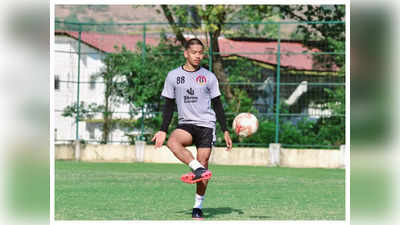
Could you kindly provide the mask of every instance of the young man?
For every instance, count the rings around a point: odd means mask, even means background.
[[[160,149],[166,138],[166,133],[173,114],[174,108],[176,102],[178,113],[178,126],[171,134],[166,145],[176,157],[191,168],[194,173],[184,174],[181,178],[183,182],[190,183],[196,183],[197,187],[195,197],[195,202],[192,213],[192,218],[197,219],[202,219],[203,215],[202,210],[202,205],[207,187],[208,181],[212,175],[208,168],[208,161],[211,155],[212,143],[215,142],[215,133],[216,121],[217,119],[224,133],[224,137],[228,151],[232,150],[232,142],[226,126],[226,121],[224,112],[220,98],[220,92],[217,77],[212,73],[199,65],[204,56],[203,51],[204,47],[200,39],[189,39],[185,47],[184,55],[186,59],[185,64],[169,72],[165,81],[162,95],[166,100],[163,112],[163,122],[160,130],[154,136],[152,141],[155,141],[155,147]],[[185,147],[193,144],[197,147],[197,155],[196,160],[193,156]]]

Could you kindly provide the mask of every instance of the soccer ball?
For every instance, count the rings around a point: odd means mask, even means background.
[[[238,135],[242,137],[248,137],[255,133],[257,131],[258,127],[258,121],[256,117],[253,114],[249,113],[241,113],[237,115],[233,121],[233,129],[237,135]]]

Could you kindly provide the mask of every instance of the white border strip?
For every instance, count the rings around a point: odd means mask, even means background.
[[[54,27],[55,14],[54,16],[55,7],[52,3],[49,8],[50,8],[50,38],[49,36],[50,44],[50,86],[49,84],[50,92],[50,124],[50,155],[50,194],[50,222],[54,220],[55,213],[54,208],[54,185],[55,177],[54,179],[55,171],[54,165],[55,163],[55,158],[54,133],[54,129],[55,125],[54,124],[55,120],[54,110],[54,45],[55,37],[54,31],[55,25]]]
[[[59,225],[101,225],[105,224],[106,225],[135,224],[149,225],[158,224],[171,224],[178,225],[197,224],[195,223],[202,224],[234,225],[253,224],[260,225],[270,224],[279,225],[294,225],[292,224],[299,225],[341,225],[345,223],[342,221],[301,221],[303,220],[295,221],[249,221],[245,220],[239,221],[208,221],[204,220],[200,221],[194,221],[190,220],[182,221],[147,221],[136,220],[132,221],[58,221],[52,224]]]
[[[350,2],[347,2],[346,7],[345,14],[346,38],[345,42],[346,54],[345,60],[346,70],[345,76],[346,80],[346,86],[345,90],[346,96],[345,100],[346,108],[346,112],[345,135],[346,155],[345,159],[346,171],[345,196],[346,208],[346,214],[345,216],[346,220],[346,224],[350,224],[350,75],[351,77],[350,70]]]
[[[99,0],[95,1],[81,0],[72,0],[67,2],[59,0],[50,0],[50,170],[50,224],[58,224],[63,225],[72,224],[76,225],[81,224],[130,224],[159,224],[160,222],[164,224],[193,224],[197,222],[204,224],[219,224],[224,225],[241,224],[276,224],[281,225],[292,224],[329,225],[350,224],[350,148],[350,63],[350,4],[349,0],[345,0],[333,1],[329,0],[325,1],[304,0],[292,1],[273,0],[268,2],[256,0],[251,4],[269,4],[267,5],[280,4],[282,5],[287,4],[342,4],[346,5],[346,158],[346,212],[345,221],[249,221],[245,220],[241,221],[160,221],[142,221],[138,220],[128,221],[55,221],[54,200],[54,175],[55,171],[54,164],[54,132],[52,132],[54,129],[54,90],[52,85],[54,82],[54,34],[55,4],[66,5],[78,4],[82,5],[89,4],[104,4],[113,5],[124,4],[133,5],[131,1],[125,1]],[[201,1],[193,0],[190,4],[215,4],[215,1]],[[243,4],[243,1],[221,1],[220,4]],[[160,1],[156,4],[182,4],[172,1]],[[150,4],[156,3],[149,1],[142,1],[137,5]]]
[[[250,2],[245,2],[241,0],[230,0],[226,1],[220,0],[191,0],[190,3],[191,5],[202,4],[224,4],[222,5],[232,4],[245,5],[243,4],[252,5],[260,4],[269,5],[298,5],[302,4],[307,5],[322,5],[320,4],[329,5],[350,5],[348,0],[327,0],[323,1],[319,0],[272,0],[268,1],[264,0],[254,0]],[[149,0],[134,1],[130,0],[95,0],[97,1],[89,0],[72,0],[68,1],[62,0],[52,0],[53,4],[62,5],[116,5],[152,5],[171,4],[178,5],[182,4],[187,5],[188,3],[184,1],[164,0],[157,1],[157,2]]]

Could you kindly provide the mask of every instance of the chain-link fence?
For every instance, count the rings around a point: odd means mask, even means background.
[[[345,143],[345,43],[336,37],[325,37],[301,33],[298,28],[318,24],[336,29],[344,36],[345,26],[344,21],[316,22],[285,22],[231,23],[225,24],[224,32],[217,38],[218,44],[214,43],[211,35],[200,26],[189,29],[184,34],[186,38],[197,37],[202,40],[205,46],[205,57],[201,65],[215,73],[219,80],[229,128],[235,116],[241,112],[250,112],[256,115],[259,121],[259,128],[257,133],[247,138],[241,138],[230,132],[235,146],[267,146],[271,143],[281,143],[284,147],[301,148],[336,148]],[[56,21],[54,53],[55,71],[54,78],[56,143],[72,142],[76,140],[100,143],[132,143],[139,138],[150,142],[151,137],[160,127],[163,101],[160,96],[164,80],[168,71],[184,64],[185,60],[179,42],[175,42],[175,34],[168,23],[121,23],[117,24],[75,23]],[[217,123],[217,145],[224,145],[223,135]],[[178,119],[174,116],[169,131],[175,128]]]

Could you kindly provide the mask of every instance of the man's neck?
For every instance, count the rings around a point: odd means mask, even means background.
[[[183,65],[184,70],[192,72],[198,70],[200,66],[195,67],[188,63],[187,63]]]

